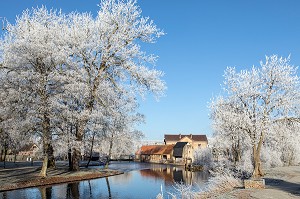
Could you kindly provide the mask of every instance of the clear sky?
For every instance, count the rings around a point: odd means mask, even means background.
[[[156,44],[145,46],[144,50],[160,56],[156,67],[166,73],[164,78],[168,87],[166,94],[158,103],[152,96],[148,96],[146,100],[140,102],[140,111],[146,115],[146,123],[138,127],[146,134],[146,139],[153,140],[162,140],[165,133],[173,134],[177,133],[194,134],[204,134],[211,135],[208,105],[211,98],[220,94],[224,71],[227,66],[234,66],[238,69],[249,68],[253,65],[259,66],[259,60],[264,60],[265,55],[277,54],[281,56],[291,55],[291,63],[300,66],[300,0],[243,0],[187,0],[183,1],[175,0],[139,0],[138,4],[143,11],[142,15],[151,17],[160,29],[164,30],[167,34],[159,39]],[[48,8],[57,8],[66,13],[73,11],[87,11],[95,14],[98,9],[99,0],[7,0],[0,2],[0,17],[5,17],[11,22],[15,21],[15,16],[20,15],[23,9],[44,5]]]

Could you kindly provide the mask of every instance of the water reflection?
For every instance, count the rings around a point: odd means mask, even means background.
[[[114,178],[110,178],[110,179],[113,183],[124,184],[128,183],[132,180],[133,174],[132,176],[132,172],[125,172],[124,174],[120,175],[114,176]]]
[[[79,182],[75,182],[75,183],[68,184],[67,193],[67,198],[79,199],[80,198],[79,189]]]
[[[196,182],[207,181],[209,174],[206,172],[194,172],[188,171],[182,168],[174,167],[169,167],[165,168],[155,168],[140,170],[141,176],[150,177],[157,179],[158,178],[163,179],[166,184],[174,184],[174,182],[178,182],[179,183],[183,182],[185,184],[191,185]]]
[[[151,168],[153,169],[148,169],[140,170],[141,177],[142,176],[146,178],[163,179],[166,184],[173,184],[174,180],[172,179],[174,179],[172,174],[173,174],[172,168]]]
[[[165,193],[170,192],[174,192],[174,188],[173,186],[174,182],[183,182],[187,184],[200,185],[204,183],[209,177],[207,173],[185,171],[182,167],[178,167],[163,165],[156,165],[137,163],[116,163],[119,165],[112,165],[112,167],[121,167],[125,170],[131,170],[121,175],[106,178],[102,178],[88,181],[84,181],[45,187],[22,189],[13,191],[3,192],[0,193],[0,199],[20,199],[18,198],[30,199],[34,198],[39,199],[67,199],[71,198],[75,199],[90,198],[88,199],[101,198],[111,198],[115,199],[126,198],[131,199],[138,198],[156,198],[156,194],[160,193],[161,185]]]
[[[108,177],[104,178],[106,179],[106,181],[108,192],[108,198],[111,199],[112,198],[110,186],[109,182]]]
[[[39,189],[41,196],[42,199],[51,199],[52,197],[52,187],[39,187]]]

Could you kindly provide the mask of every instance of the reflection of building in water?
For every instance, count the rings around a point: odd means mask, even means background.
[[[172,184],[174,182],[173,177],[173,168],[169,167],[167,168],[156,168],[150,169],[140,170],[140,174],[145,177],[151,177],[157,179],[157,178],[162,179],[168,184]]]
[[[117,175],[112,178],[110,178],[110,181],[115,182],[122,184],[125,184],[131,181],[132,177],[132,173],[130,172],[125,172],[121,175]]]
[[[185,184],[192,184],[194,176],[195,173],[187,170],[181,169],[177,169],[173,171],[173,177],[175,182],[180,182],[178,183],[183,182]]]
[[[174,182],[182,182],[186,184],[192,184],[194,177],[197,173],[185,170],[182,168],[171,167],[163,168],[159,167],[161,168],[156,168],[150,169],[140,170],[140,172],[142,176],[151,177],[157,179],[157,178],[162,179],[168,184],[172,184]]]

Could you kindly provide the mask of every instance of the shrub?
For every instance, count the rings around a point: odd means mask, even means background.
[[[205,148],[201,149],[197,149],[195,152],[194,157],[194,164],[198,165],[202,165],[204,170],[208,170],[212,169],[213,165],[213,157],[212,152],[210,148]]]

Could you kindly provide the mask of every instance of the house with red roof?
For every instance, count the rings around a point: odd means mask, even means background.
[[[200,148],[206,148],[208,145],[208,141],[206,135],[196,135],[190,134],[186,135],[182,134],[164,134],[164,141],[165,145],[145,145],[140,148],[136,153],[136,159],[142,162],[173,162],[185,164],[188,164],[192,162],[194,158],[194,151]]]
[[[194,148],[192,149],[202,148],[206,148],[208,144],[207,136],[206,135],[202,135],[184,134],[165,134],[164,137],[164,142],[166,145],[171,144],[175,144],[178,142],[187,142]]]
[[[19,151],[18,155],[25,156],[35,157],[37,152],[38,152],[39,148],[35,143],[31,143],[24,145]]]
[[[175,145],[143,145],[136,154],[136,159],[140,160],[142,162],[160,162],[164,163],[164,162],[172,160],[173,146]]]

